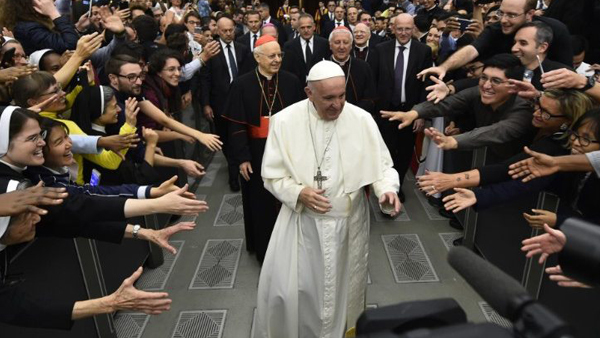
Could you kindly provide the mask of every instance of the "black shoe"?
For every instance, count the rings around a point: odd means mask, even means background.
[[[406,198],[403,192],[400,190],[397,194],[399,198],[401,203],[404,203],[406,199]]]
[[[439,208],[443,208],[444,203],[443,203],[441,198],[436,198],[432,196],[428,196],[427,199],[429,204],[432,206]]]
[[[462,224],[457,220],[459,219],[450,219],[449,223],[448,223],[450,227],[451,227],[457,230],[463,230],[464,228]]]
[[[229,182],[229,184],[231,191],[235,192],[239,192],[240,190],[240,185],[238,181],[237,180],[233,180]]]
[[[449,211],[444,208],[440,208],[438,211],[439,215],[440,215],[446,218],[452,219],[456,219],[456,217],[453,212]]]
[[[456,239],[452,242],[454,246],[461,246],[463,245],[464,237],[460,237]]]

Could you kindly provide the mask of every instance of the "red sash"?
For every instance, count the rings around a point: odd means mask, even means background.
[[[252,125],[248,125],[248,131],[251,138],[259,139],[263,139],[267,138],[268,134],[269,126],[269,117],[267,116],[261,116],[260,121],[260,126],[258,127]]]

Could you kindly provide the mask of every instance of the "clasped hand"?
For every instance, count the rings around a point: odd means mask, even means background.
[[[330,211],[332,207],[329,199],[324,196],[325,190],[323,189],[317,189],[306,187],[300,192],[299,198],[300,202],[306,207],[320,214],[324,214]]]

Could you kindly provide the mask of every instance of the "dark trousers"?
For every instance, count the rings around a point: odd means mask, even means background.
[[[412,129],[413,125],[412,124],[402,129],[398,129],[399,122],[395,121],[391,122],[383,119],[379,119],[379,127],[384,141],[390,152],[394,166],[399,175],[401,187],[403,184],[405,175],[410,165],[414,151],[415,141],[416,137]],[[412,108],[405,105],[399,105],[401,106],[391,107],[387,110],[394,111],[408,111]]]
[[[239,169],[238,168],[239,164],[235,162],[230,154],[230,149],[228,139],[228,125],[229,121],[225,119],[219,114],[214,113],[214,119],[215,131],[217,135],[219,135],[220,139],[223,143],[223,147],[222,150],[224,154],[228,164],[229,183],[230,182],[238,180]]]

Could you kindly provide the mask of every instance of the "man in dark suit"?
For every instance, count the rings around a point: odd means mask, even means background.
[[[299,36],[298,25],[298,21],[300,14],[297,10],[296,12],[290,12],[290,24],[284,26],[284,29],[286,33],[288,42],[298,37]]]
[[[379,100],[378,104],[379,110],[409,111],[414,105],[426,100],[425,83],[417,79],[416,74],[432,65],[432,53],[429,47],[412,38],[414,23],[412,16],[408,14],[402,14],[394,18],[393,28],[396,39],[378,44],[376,48],[378,53],[377,81]],[[409,167],[412,156],[415,139],[412,128],[398,129],[399,123],[387,121],[378,116],[378,121],[382,135],[394,162],[394,167],[399,173],[401,183]],[[400,198],[404,200],[403,192],[399,191]],[[417,125],[423,122],[421,121],[413,126],[417,130]]]
[[[213,121],[217,132],[224,144],[223,151],[228,160],[229,178],[230,187],[232,191],[239,191],[238,170],[238,164],[231,161],[228,155],[229,150],[228,143],[226,139],[228,129],[226,120],[221,117],[224,105],[226,101],[231,82],[244,72],[246,60],[249,58],[249,50],[243,45],[234,41],[235,31],[234,21],[226,17],[223,17],[218,20],[217,25],[221,50],[217,57],[211,58],[201,70],[200,75],[201,85],[204,89],[201,94],[201,101],[203,108],[204,114],[209,121]]]
[[[283,46],[287,40],[287,36],[285,32],[284,28],[281,22],[270,16],[270,12],[269,5],[263,2],[259,5],[258,12],[260,13],[263,26],[264,24],[270,23],[274,25],[277,29],[278,33],[278,41],[281,46]]]
[[[254,50],[254,46],[256,42],[261,35],[260,31],[261,23],[260,14],[256,11],[252,10],[252,11],[247,12],[247,19],[246,24],[249,30],[247,33],[240,37],[236,41],[242,44],[246,47],[252,52]]]
[[[322,33],[325,24],[330,21],[334,21],[334,13],[336,6],[336,2],[334,1],[328,1],[327,4],[327,13],[323,14],[321,18],[320,26],[320,30]]]
[[[316,28],[312,15],[308,14],[301,14],[298,23],[298,28],[300,32],[300,37],[287,43],[284,48],[285,54],[283,61],[282,68],[296,75],[303,86],[306,82],[306,77],[313,65],[320,61],[329,57],[330,53],[328,42],[327,40],[314,34]]]
[[[340,6],[336,6],[334,12],[334,20],[326,22],[323,27],[322,31],[321,36],[328,39],[331,32],[337,27],[342,25],[350,28],[349,24],[345,18],[345,9]]]

